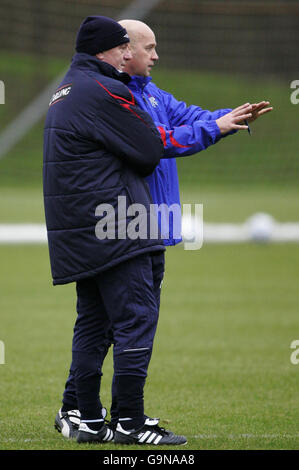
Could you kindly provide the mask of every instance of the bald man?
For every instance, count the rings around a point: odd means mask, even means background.
[[[255,120],[272,109],[267,101],[263,101],[257,104],[246,103],[234,109],[221,109],[214,111],[204,110],[198,106],[188,106],[183,102],[178,100],[169,93],[157,87],[152,81],[150,76],[152,68],[158,60],[157,45],[154,32],[144,23],[136,20],[123,20],[119,22],[127,31],[130,38],[131,58],[127,61],[124,69],[132,78],[128,85],[133,93],[139,107],[146,111],[150,114],[160,133],[164,146],[164,157],[151,175],[146,178],[148,182],[153,201],[159,208],[162,221],[169,217],[167,209],[174,204],[180,204],[178,176],[175,157],[182,157],[195,154],[218,142],[221,138],[240,130],[248,130],[248,125],[244,124],[244,120],[250,122]],[[61,409],[56,417],[55,426],[66,437],[72,437],[76,435],[76,429],[80,420],[76,403],[76,391],[71,368],[66,385],[63,400],[64,405],[68,404],[62,415]],[[118,423],[117,399],[112,386],[112,399],[110,428],[115,431],[116,427],[118,439],[127,441],[131,426],[130,417]],[[171,246],[180,242],[180,219],[173,217],[166,225],[166,231],[163,235],[165,245]],[[179,439],[180,443],[184,443],[185,439]],[[155,438],[150,434],[149,439]],[[150,419],[145,416],[144,420]]]
[[[162,222],[167,219],[165,234],[163,224],[161,228],[165,245],[175,245],[181,241],[181,237],[177,235],[181,233],[180,218],[174,217],[170,221],[168,208],[175,204],[180,205],[179,184],[175,157],[176,158],[195,154],[218,142],[224,137],[239,130],[248,130],[248,125],[243,121],[252,122],[272,109],[267,101],[263,101],[257,104],[246,103],[234,109],[219,109],[215,111],[204,110],[198,106],[187,106],[169,93],[157,87],[152,81],[150,76],[152,68],[158,62],[157,45],[155,35],[149,26],[140,21],[127,19],[119,22],[128,32],[132,57],[126,64],[124,70],[131,75],[132,79],[128,86],[132,91],[139,106],[150,114],[160,132],[164,145],[164,157],[158,165],[152,175],[147,177],[153,201],[158,206]]]

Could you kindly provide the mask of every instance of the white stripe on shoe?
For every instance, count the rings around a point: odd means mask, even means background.
[[[68,438],[70,438],[70,427],[66,421],[64,420],[60,422],[62,422],[61,434],[65,437]]]
[[[155,445],[157,445],[159,443],[163,436],[151,431],[146,431],[138,440],[139,443],[148,443],[148,444],[152,443]]]
[[[158,435],[158,436],[154,442],[155,446],[156,445],[159,443],[163,436],[162,435]]]
[[[144,434],[143,432],[142,436],[137,440],[141,443],[145,442],[147,439],[152,433],[152,432],[148,430],[148,432],[147,430]]]
[[[105,441],[110,441],[112,440],[114,436],[112,430],[111,431],[108,427],[107,430],[106,434],[103,439]]]
[[[155,438],[157,435],[156,433],[152,433],[150,437],[147,439],[147,443],[151,443]]]

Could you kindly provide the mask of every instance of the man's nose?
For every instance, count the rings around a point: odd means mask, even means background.
[[[157,53],[156,50],[154,50],[152,56],[152,60],[156,61],[160,58],[159,57]]]

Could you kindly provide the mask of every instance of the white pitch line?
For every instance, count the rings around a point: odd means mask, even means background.
[[[17,244],[26,243],[34,244],[47,243],[47,233],[45,224],[0,224],[0,243],[7,244]]]
[[[265,239],[259,232],[258,235],[250,232],[247,224],[218,224],[203,222],[203,239],[204,243],[220,243],[267,242],[279,243],[284,242],[299,242],[299,223],[276,223],[271,233]],[[0,225],[0,244],[38,244],[47,243],[47,234],[45,224],[6,224],[4,223]],[[184,241],[192,241],[192,234],[190,226],[187,231],[182,231]]]

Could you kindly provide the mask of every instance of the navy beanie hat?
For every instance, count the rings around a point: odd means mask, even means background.
[[[129,42],[129,38],[126,29],[122,27],[119,23],[110,18],[103,16],[88,16],[82,23],[79,29],[76,40],[76,51],[86,53],[92,55],[111,49],[125,43]]]

